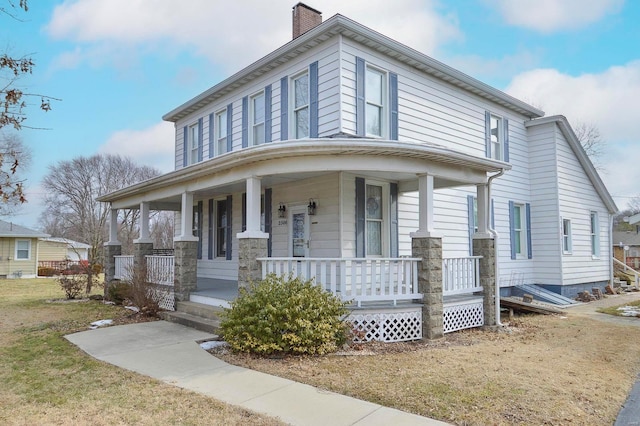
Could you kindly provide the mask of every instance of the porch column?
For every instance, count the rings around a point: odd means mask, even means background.
[[[192,235],[193,223],[193,193],[184,192],[182,195],[181,212],[181,228],[180,235],[174,239],[174,288],[175,298],[179,301],[188,301],[191,291],[195,290],[197,286],[197,250],[198,238]]]
[[[434,232],[434,211],[433,206],[434,178],[432,175],[424,174],[418,176],[419,206],[419,229],[410,235],[415,238],[428,238],[434,236],[436,236]]]
[[[269,234],[261,231],[260,226],[260,212],[261,178],[253,176],[246,179],[246,231],[237,234],[239,246],[238,255],[238,288],[249,288],[250,283],[259,281],[262,277],[262,269],[261,264],[257,259],[261,257],[267,257],[268,253],[267,245]]]
[[[412,239],[412,257],[423,259],[418,264],[418,282],[419,292],[423,294],[422,321],[423,319],[422,330],[423,339],[427,339],[431,340],[443,337],[443,296],[442,273],[442,239],[437,237],[431,237],[423,238],[414,236]]]
[[[149,202],[141,202],[140,205],[140,210],[139,225],[140,231],[138,239],[133,242],[137,243],[144,243],[151,242],[149,226],[149,215],[150,217]]]
[[[496,303],[495,296],[499,297],[496,293],[496,267],[495,244],[495,239],[491,236],[484,236],[479,233],[473,236],[472,244],[473,248],[473,256],[483,256],[479,261],[480,284],[483,288],[484,326],[494,326],[497,324],[496,319],[500,312],[496,312]]]
[[[117,220],[118,214],[118,210],[113,208],[110,210],[109,225],[109,240],[104,245],[104,249],[103,253],[104,257],[103,261],[105,277],[104,288],[104,296],[107,297],[110,283],[114,280],[115,274],[115,256],[119,256],[122,252],[121,245],[117,238],[118,225]]]

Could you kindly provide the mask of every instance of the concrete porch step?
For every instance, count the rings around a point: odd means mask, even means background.
[[[176,311],[186,313],[191,315],[209,319],[218,320],[221,312],[224,312],[224,309],[220,307],[207,304],[200,303],[192,301],[177,301],[176,306]]]
[[[179,311],[165,311],[160,314],[160,316],[163,320],[179,324],[202,331],[214,334],[219,334],[220,330],[220,321],[217,319],[211,319],[202,317]]]

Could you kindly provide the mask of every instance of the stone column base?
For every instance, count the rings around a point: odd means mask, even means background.
[[[472,240],[473,250],[473,256],[483,256],[479,261],[480,279],[480,284],[483,288],[484,326],[495,326],[497,323],[497,315],[495,299],[496,295],[496,270],[495,247],[495,240],[492,238],[475,238]]]
[[[267,246],[268,238],[240,238],[239,243],[238,274],[238,289],[243,288],[248,289],[251,283],[260,281],[262,278],[262,264],[256,259],[268,256]]]
[[[412,257],[423,259],[418,265],[418,282],[419,290],[423,295],[423,307],[422,311],[423,327],[423,338],[430,340],[442,338],[444,336],[443,329],[443,297],[442,274],[442,239],[437,237],[414,237],[412,240]]]
[[[104,253],[104,257],[103,261],[105,278],[104,287],[104,296],[107,297],[110,283],[114,280],[115,274],[115,260],[114,256],[120,256],[122,251],[122,246],[119,244],[105,244],[103,252]]]
[[[181,301],[188,301],[191,292],[197,288],[197,241],[174,241],[174,291],[176,300]]]
[[[138,271],[146,271],[146,255],[153,255],[153,243],[134,243],[133,247],[134,261],[134,268]]]

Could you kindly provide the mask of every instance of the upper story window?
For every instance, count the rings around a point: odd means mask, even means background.
[[[509,121],[508,119],[486,111],[485,114],[485,143],[486,157],[507,162],[509,161]]]
[[[591,249],[591,253],[593,257],[599,257],[600,253],[599,240],[599,228],[598,213],[593,211],[590,214],[590,233]]]
[[[562,219],[562,237],[563,253],[568,254],[572,253],[572,244],[571,227],[571,223],[570,219]]]
[[[31,240],[16,240],[15,253],[15,260],[30,260],[31,256],[30,257],[31,251]]]
[[[216,150],[215,155],[219,155],[227,152],[227,145],[228,147],[227,138],[228,133],[227,124],[227,111],[226,109],[217,113],[215,117],[215,127],[216,131],[215,140],[216,145],[215,146]]]
[[[381,137],[383,135],[386,86],[386,73],[368,66],[366,69],[365,87],[366,109],[366,116],[365,120],[366,124],[366,134],[369,136],[377,136]]]
[[[188,148],[189,146],[188,153],[188,164],[194,164],[198,162],[199,140],[199,131],[198,124],[194,124],[189,127],[188,132]]]
[[[293,93],[293,115],[294,137],[297,139],[309,137],[309,76],[307,72],[292,79]]]
[[[503,160],[503,129],[502,118],[495,115],[491,114],[490,119],[490,127],[491,149],[491,158],[498,160]]]
[[[251,98],[250,120],[252,129],[251,134],[251,143],[254,145],[258,145],[265,142],[265,95],[263,91]]]

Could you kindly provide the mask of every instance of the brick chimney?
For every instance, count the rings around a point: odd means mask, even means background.
[[[322,19],[321,12],[306,5],[299,1],[293,8],[292,18],[293,26],[293,40],[303,34],[322,23]]]

